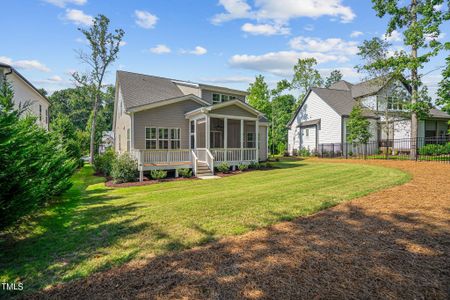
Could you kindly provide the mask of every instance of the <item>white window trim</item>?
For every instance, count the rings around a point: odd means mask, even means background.
[[[237,98],[236,96],[228,94],[214,93],[212,93],[212,103],[214,104],[218,104],[234,100],[238,99]],[[215,101],[214,100],[214,95],[219,95],[219,102]],[[226,97],[228,97],[228,99],[226,100],[223,99]]]
[[[181,149],[181,140],[182,132],[181,128],[177,127],[164,127],[150,126],[146,126],[145,129],[144,133],[145,143],[145,149],[150,150],[171,150],[172,148],[171,142],[174,141],[179,141],[180,148],[174,149],[175,150]],[[151,129],[153,128],[157,129],[156,130],[156,137],[155,139],[147,138],[147,134],[146,136],[147,129]],[[160,139],[159,136],[159,130],[161,129],[167,129],[168,131],[168,138],[166,139]],[[175,129],[177,129],[179,133],[178,138],[179,139],[172,139],[171,136],[171,131]],[[155,141],[156,143],[156,148],[152,149],[151,148],[147,148],[147,141]],[[160,141],[167,141],[168,143],[168,147],[167,149],[163,149],[159,147]]]

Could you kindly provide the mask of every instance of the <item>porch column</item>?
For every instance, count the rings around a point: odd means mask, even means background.
[[[228,118],[225,117],[224,120],[224,161],[227,161],[227,150],[228,132],[228,128],[227,130],[228,124]]]
[[[244,160],[243,159],[243,155],[244,141],[244,121],[242,118],[240,121],[240,149],[241,147],[240,156],[240,161]]]
[[[210,116],[208,115],[206,115],[205,130],[205,137],[206,135],[205,144],[205,148],[209,149],[210,147]]]
[[[256,138],[255,136],[256,144],[256,155],[255,153],[256,162],[260,161],[259,160],[259,120],[258,118],[255,122],[255,132]]]
[[[194,149],[197,149],[197,121],[195,118],[194,123]]]

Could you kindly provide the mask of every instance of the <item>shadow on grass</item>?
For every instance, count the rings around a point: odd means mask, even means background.
[[[123,267],[112,269],[99,276],[94,276],[41,292],[37,297],[116,298],[126,295],[130,298],[189,298],[199,299],[276,298],[280,299],[375,298],[393,298],[410,299],[419,298],[444,299],[448,296],[449,270],[450,236],[448,230],[432,225],[443,221],[432,215],[414,216],[397,212],[385,217],[367,213],[358,206],[348,204],[343,209],[325,211],[316,215],[260,230],[236,239],[227,239],[195,249],[168,254],[149,260],[147,264],[139,267]],[[212,237],[215,233],[196,228],[207,235]]]
[[[62,198],[33,216],[28,217],[23,223],[3,234],[0,240],[0,277],[8,278],[8,282],[18,281],[23,283],[26,290],[38,289],[54,282],[55,278],[65,281],[85,276],[84,272],[100,271],[115,265],[121,264],[134,258],[141,249],[131,246],[122,245],[118,243],[121,239],[136,235],[143,231],[148,232],[155,239],[171,239],[164,231],[140,220],[133,213],[139,206],[134,202],[124,204],[112,203],[121,197],[107,195],[108,189],[101,186],[90,187],[95,184],[103,181],[98,178],[92,178],[90,173],[82,175],[75,174],[76,183]],[[108,256],[105,249],[112,245],[117,245],[122,248],[117,254]],[[12,293],[7,293],[8,298],[15,295]],[[81,176],[85,176],[86,181],[80,180]]]

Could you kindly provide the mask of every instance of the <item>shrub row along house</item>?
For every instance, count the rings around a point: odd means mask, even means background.
[[[14,93],[13,101],[16,108],[23,107],[27,107],[27,113],[36,116],[36,121],[38,125],[48,130],[49,126],[49,106],[50,104],[47,98],[41,94],[37,88],[13,67],[4,63],[0,63],[0,86],[3,80],[7,80],[12,86]]]
[[[369,129],[371,133],[370,143],[376,144],[383,141],[390,140],[390,146],[400,151],[410,147],[409,142],[411,127],[410,117],[406,111],[405,104],[410,101],[411,93],[410,87],[405,83],[403,78],[393,78],[382,77],[355,84],[342,80],[332,85],[328,88],[311,88],[306,95],[302,104],[296,111],[288,126],[288,150],[291,155],[302,149],[306,149],[312,152],[320,151],[320,146],[332,144],[335,151],[346,151],[347,123],[353,107],[359,102],[363,108],[363,114],[370,122]],[[418,131],[419,143],[423,143],[427,140],[444,138],[448,134],[450,115],[438,109],[432,108],[428,118],[419,120]]]
[[[268,122],[263,114],[245,103],[246,92],[227,88],[122,71],[118,71],[116,78],[116,93],[114,109],[113,127],[116,152],[121,153],[127,152],[137,158],[141,181],[144,171],[160,169],[166,170],[191,167],[196,175],[214,174],[214,166],[226,162],[231,166],[266,160],[268,153]]]

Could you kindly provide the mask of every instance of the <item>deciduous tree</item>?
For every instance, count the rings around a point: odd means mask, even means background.
[[[77,83],[89,89],[93,97],[93,101],[92,118],[90,131],[90,161],[92,164],[95,150],[96,126],[98,111],[101,99],[101,92],[104,87],[103,85],[104,77],[108,68],[117,58],[124,32],[122,29],[116,29],[113,33],[109,31],[109,25],[110,21],[105,15],[98,15],[94,20],[92,26],[87,29],[80,28],[79,30],[83,33],[88,42],[90,53],[79,52],[79,59],[86,64],[90,70],[87,74],[74,73],[73,77]]]

